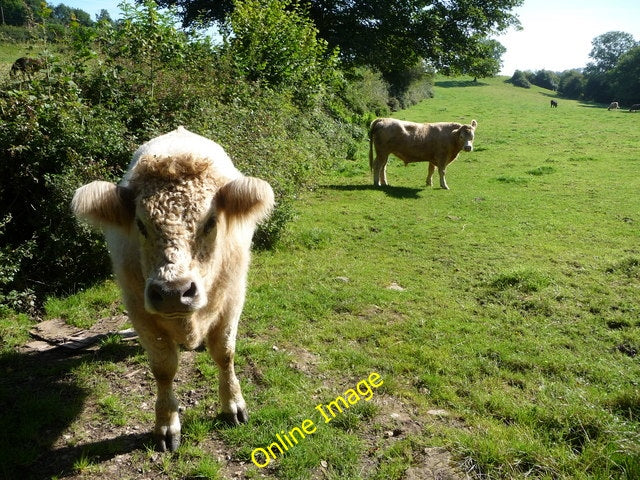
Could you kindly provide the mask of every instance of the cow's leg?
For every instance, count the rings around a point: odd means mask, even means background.
[[[377,153],[376,155],[373,166],[374,179],[373,182],[375,186],[387,185],[386,172],[386,167],[388,160],[388,155],[381,155]]]
[[[442,189],[449,189],[448,185],[447,185],[445,176],[446,172],[446,164],[441,162],[438,166],[439,175],[440,179],[440,185]]]
[[[426,180],[426,185],[428,186],[432,186],[432,178],[436,167],[435,166],[433,163],[429,162],[428,167],[428,174]]]
[[[223,415],[228,422],[236,425],[248,422],[248,413],[239,382],[235,374],[234,366],[235,344],[239,311],[231,322],[222,322],[218,328],[209,332],[207,339],[209,353],[219,367],[219,396]]]
[[[386,173],[387,163],[389,162],[385,161],[381,169],[380,179],[381,185],[386,186],[388,185]],[[388,156],[387,159],[388,161]]]
[[[178,368],[179,349],[176,343],[165,335],[159,334],[146,339],[140,336],[149,358],[152,372],[157,382],[157,398],[155,407],[156,417],[154,432],[157,448],[161,451],[175,451],[179,447],[181,427],[178,412],[179,405],[172,388],[174,378]]]

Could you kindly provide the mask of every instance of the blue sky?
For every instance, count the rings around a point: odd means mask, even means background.
[[[591,50],[591,41],[597,36],[610,31],[617,30],[632,34],[636,40],[640,42],[640,0],[525,0],[523,5],[514,11],[520,19],[523,29],[517,32],[513,29],[496,38],[508,49],[503,58],[503,68],[501,73],[510,76],[516,69],[525,70],[537,70],[544,69],[556,71],[584,67],[589,60],[588,55]],[[114,20],[119,16],[118,4],[121,0],[64,0],[60,2],[48,0],[53,5],[60,3],[87,11],[93,18],[103,9],[107,9]]]

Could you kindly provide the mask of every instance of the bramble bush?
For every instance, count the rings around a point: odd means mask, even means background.
[[[331,168],[337,159],[353,154],[355,141],[366,135],[365,125],[372,115],[366,111],[385,112],[386,102],[374,74],[365,73],[359,86],[357,80],[347,81],[335,67],[335,57],[316,36],[313,29],[287,1],[253,2],[243,18],[233,20],[247,25],[261,18],[256,6],[269,3],[270,14],[281,19],[280,35],[269,44],[272,53],[270,70],[245,70],[257,58],[251,42],[244,44],[238,38],[218,47],[196,32],[175,30],[175,16],[170,12],[159,12],[153,1],[124,7],[125,19],[117,24],[99,22],[91,28],[73,24],[56,54],[47,53],[47,69],[37,73],[32,81],[5,78],[0,86],[0,174],[3,179],[0,201],[0,303],[23,311],[36,300],[36,308],[48,295],[69,293],[108,276],[111,268],[101,235],[74,220],[68,207],[75,188],[94,179],[118,181],[126,168],[133,150],[144,141],[182,125],[223,145],[242,172],[264,178],[273,185],[278,205],[269,222],[256,233],[255,244],[266,249],[276,244],[293,212],[295,200],[301,189],[312,186],[322,171]],[[250,35],[263,39],[275,23],[253,25]],[[306,41],[296,45],[295,36],[300,34]],[[285,52],[299,48],[290,58]]]

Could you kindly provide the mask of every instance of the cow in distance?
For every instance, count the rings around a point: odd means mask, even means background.
[[[369,134],[370,143],[369,154],[369,164],[373,174],[374,187],[387,185],[386,167],[389,155],[393,154],[404,162],[405,166],[410,163],[419,162],[429,162],[428,173],[426,180],[426,185],[431,187],[434,170],[438,169],[440,180],[440,188],[449,189],[445,176],[447,166],[456,159],[460,151],[472,152],[477,124],[475,119],[468,125],[447,122],[435,123],[417,123],[389,118],[378,118],[371,123]]]
[[[20,72],[24,81],[25,78],[31,79],[31,75],[36,72],[44,68],[45,64],[44,59],[40,59],[25,57],[19,57],[13,64],[10,70],[9,74],[11,78],[15,78]]]
[[[244,303],[252,237],[257,223],[267,217],[274,203],[273,191],[268,183],[260,179],[246,176],[239,172],[220,145],[181,127],[171,132],[153,139],[138,148],[124,177],[119,184],[96,180],[77,189],[72,201],[72,208],[76,216],[87,220],[104,231],[114,270],[131,321],[147,354],[157,385],[154,433],[157,449],[174,451],[179,447],[181,427],[178,412],[178,401],[173,392],[173,381],[179,364],[179,345],[191,350],[204,343],[219,369],[219,398],[224,418],[234,425],[248,421],[248,412],[234,368],[235,345],[238,322]]]

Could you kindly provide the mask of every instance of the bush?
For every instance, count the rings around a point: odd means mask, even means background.
[[[317,30],[295,0],[236,0],[233,12],[226,27],[224,54],[229,58],[238,76],[252,82],[260,82],[266,86],[279,89],[286,89],[294,93],[296,100],[303,105],[311,105],[325,90],[327,86],[332,84],[332,76],[337,66],[337,52],[328,52],[327,42],[317,37]]]
[[[425,99],[433,97],[433,86],[434,76],[433,72],[429,70],[423,62],[420,62],[412,68],[386,73],[385,78],[389,85],[389,105],[392,110],[397,110],[407,108]]]
[[[582,96],[584,91],[585,81],[584,75],[580,72],[576,70],[570,70],[562,73],[559,80],[558,92],[564,97],[574,99],[580,99]]]
[[[94,177],[114,178],[113,169],[102,160],[107,157],[121,164],[128,155],[129,146],[119,122],[102,111],[90,108],[82,102],[76,86],[58,77],[51,77],[51,81],[34,82],[28,91],[8,90],[0,100],[0,175],[4,179],[0,197],[0,218],[4,219],[2,248],[16,252],[4,255],[3,264],[11,266],[11,276],[5,276],[0,294],[5,295],[10,291],[27,292],[32,291],[39,295],[51,291],[63,291],[80,278],[89,279],[108,273],[108,262],[103,253],[97,253],[102,244],[96,237],[76,224],[70,216],[68,207],[71,194],[77,185]]]
[[[551,90],[557,90],[558,86],[558,75],[553,72],[546,70],[540,70],[534,73],[530,81],[531,83],[537,86]]]
[[[511,83],[515,86],[525,88],[530,88],[531,84],[527,77],[525,73],[519,70],[516,70],[513,75],[507,82]]]

